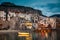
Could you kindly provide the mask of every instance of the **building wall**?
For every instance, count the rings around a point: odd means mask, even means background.
[[[56,19],[55,18],[45,17],[42,16],[40,17],[40,21],[38,22],[38,25],[41,25],[39,27],[48,27],[49,28],[51,26],[52,29],[55,29],[56,28]],[[51,25],[49,26],[49,25]]]
[[[60,18],[56,17],[56,26],[59,30],[60,26]]]

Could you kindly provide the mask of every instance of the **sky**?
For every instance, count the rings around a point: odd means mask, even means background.
[[[17,5],[24,6],[31,7],[35,9],[41,10],[43,15],[50,16],[56,14],[60,14],[60,0],[0,0],[0,4],[3,2],[9,2],[13,3]]]

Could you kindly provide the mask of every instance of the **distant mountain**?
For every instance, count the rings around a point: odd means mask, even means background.
[[[56,14],[51,16],[49,17],[60,17],[60,14]]]
[[[42,14],[41,10],[37,10],[30,7],[20,6],[16,5],[13,3],[7,2],[3,2],[2,4],[1,2],[0,9],[1,10],[5,10],[3,11],[8,10],[9,10],[9,9],[14,11],[17,12],[19,11],[23,13],[36,13],[40,15],[42,15]]]

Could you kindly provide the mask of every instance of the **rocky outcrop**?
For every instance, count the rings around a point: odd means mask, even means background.
[[[41,10],[37,10],[30,7],[20,6],[14,4],[9,2],[3,2],[0,6],[0,10],[2,10],[7,11],[5,10],[10,11],[17,12],[28,13],[32,13],[32,14],[36,13],[40,15],[42,15],[42,14]]]
[[[51,16],[49,17],[60,17],[60,14],[56,14]]]
[[[5,17],[6,15],[6,21],[9,23],[7,25],[11,28],[9,29],[14,29],[16,22],[16,20],[14,20],[14,18],[10,19],[10,21],[8,21],[8,18],[9,12],[19,13],[28,14],[26,15],[30,14],[34,14],[33,15],[37,14],[42,16],[42,14],[41,10],[34,9],[30,7],[20,6],[14,4],[9,2],[3,2],[0,6],[0,11],[4,11],[6,13]],[[11,18],[11,17],[10,16],[10,18]],[[17,19],[17,20],[18,20],[19,19]],[[2,24],[3,24],[3,23],[2,22]],[[5,26],[5,28],[6,28],[6,27]],[[1,29],[2,29],[2,28],[1,27]],[[15,18],[15,19],[16,19],[16,18]]]

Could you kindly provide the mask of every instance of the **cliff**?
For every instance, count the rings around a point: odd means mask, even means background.
[[[0,6],[0,10],[7,11],[19,12],[26,13],[30,13],[35,14],[36,13],[40,15],[42,15],[42,14],[41,10],[37,10],[30,7],[20,6],[14,4],[9,2],[3,2]]]

